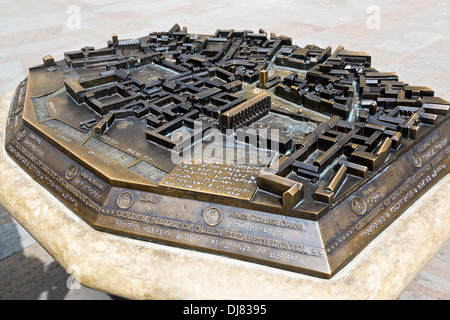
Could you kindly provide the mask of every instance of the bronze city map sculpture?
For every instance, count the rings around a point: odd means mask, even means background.
[[[65,52],[63,60],[57,61],[49,55],[43,56],[43,64],[30,68],[28,77],[20,83],[13,97],[6,130],[6,151],[25,171],[95,229],[167,245],[209,252],[329,279],[449,171],[450,103],[436,96],[431,88],[401,82],[395,73],[380,71],[371,66],[371,55],[340,47],[296,46],[290,37],[247,30],[218,30],[212,35],[191,34],[177,24],[167,32],[153,32],[136,40],[121,40],[115,34],[104,49],[85,47],[77,51]]]

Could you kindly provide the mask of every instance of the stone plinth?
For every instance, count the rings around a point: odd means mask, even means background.
[[[450,192],[450,179],[448,175],[430,190],[372,242],[354,259],[331,279],[326,280],[211,254],[167,246],[113,235],[94,230],[19,168],[4,150],[4,131],[12,92],[1,99],[0,110],[0,202],[23,227],[41,244],[58,263],[83,285],[112,294],[133,299],[392,299],[397,297],[409,282],[448,239],[450,235],[450,218],[447,197]]]

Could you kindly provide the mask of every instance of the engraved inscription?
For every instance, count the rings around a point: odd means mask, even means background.
[[[181,162],[172,171],[161,183],[161,185],[174,188],[185,189],[200,192],[233,197],[250,200],[257,188],[257,176],[260,169],[245,165],[231,164],[230,165],[205,163],[204,164],[186,163]]]
[[[260,223],[270,225],[276,226],[284,228],[302,231],[307,231],[307,224],[297,221],[290,221],[285,219],[281,219],[271,218],[263,216],[256,214],[252,214],[244,212],[237,212],[233,210],[229,210],[229,217],[237,219]]]
[[[297,242],[278,239],[273,238],[274,234],[270,237],[248,234],[244,232],[240,232],[233,228],[233,224],[226,226],[232,228],[232,230],[222,228],[218,228],[213,225],[202,225],[195,223],[184,222],[167,218],[146,215],[123,210],[118,210],[103,208],[99,212],[105,215],[116,217],[115,223],[122,228],[128,230],[139,231],[141,227],[138,223],[144,223],[142,230],[149,235],[184,241],[192,244],[199,243],[204,245],[208,243],[215,247],[220,247],[224,249],[228,249],[233,248],[241,252],[250,252],[255,250],[259,253],[267,253],[273,259],[286,259],[295,261],[300,264],[305,262],[300,258],[295,254],[311,255],[323,257],[326,250],[305,245]],[[206,216],[208,221],[217,221],[217,216],[221,216],[219,209],[211,206],[203,211],[202,216]],[[291,254],[283,254],[272,252],[268,252],[265,248],[283,250]],[[176,229],[180,232],[172,232],[171,229]],[[250,244],[257,245],[261,247],[252,247]],[[210,236],[220,238],[208,238]]]
[[[33,151],[36,155],[40,157],[44,156],[44,151],[39,148],[32,140],[28,139],[32,137],[30,136],[23,140],[23,144],[28,148]]]
[[[87,172],[83,172],[81,173],[81,177],[82,177],[88,181],[93,185],[99,189],[102,190],[105,188],[105,184],[99,180],[94,177],[93,176],[93,175]]]
[[[42,140],[34,134],[35,133],[30,132],[29,137],[39,145],[42,143]]]
[[[156,204],[160,202],[160,198],[159,196],[151,195],[141,195],[139,198],[140,201],[147,203],[151,203]]]
[[[366,196],[368,196],[374,192],[375,192],[376,188],[375,186],[371,185],[367,187],[367,189],[363,191],[363,194]]]
[[[418,149],[419,152],[422,153],[428,148],[434,144],[440,137],[439,138],[439,134],[436,133],[430,138],[421,146]]]
[[[402,184],[392,191],[388,196],[384,197],[383,201],[380,203],[362,219],[348,229],[331,243],[327,247],[326,251],[330,253],[337,249],[353,237],[359,231],[360,237],[366,237],[374,234],[385,224],[398,215],[402,208],[410,202],[419,192],[427,187],[438,175],[440,171],[445,170],[447,166],[441,163],[450,153],[450,145],[443,149],[447,142],[447,137],[438,142],[440,136],[436,134],[425,143],[426,147],[418,148],[423,151],[429,149],[425,155],[427,160],[433,156],[429,163],[423,164],[422,160],[415,151],[407,155],[409,160],[418,170]],[[364,213],[367,208],[363,199],[356,197],[352,201],[352,207],[355,212],[359,211]],[[372,196],[372,200],[378,196],[382,191]],[[432,148],[429,141],[433,141],[436,143]],[[434,150],[444,149],[438,153]]]
[[[31,165],[27,158],[34,164],[37,169],[43,172],[53,179],[62,187],[68,190],[74,196],[82,202],[82,203],[95,212],[99,212],[100,208],[99,204],[94,201],[68,182],[53,170],[49,168],[49,167],[33,154],[15,140],[10,138],[9,143],[13,146],[19,150],[17,151],[13,151],[18,159],[23,162],[26,167],[31,170]],[[24,156],[17,152],[20,151]]]
[[[386,198],[383,204],[381,204],[366,217],[357,224],[357,229],[362,230],[363,226],[368,225],[360,234],[362,236],[369,236],[374,232],[393,216],[397,214],[404,205],[410,201],[421,190],[435,178],[440,171],[446,168],[445,164],[438,165],[440,161],[444,159],[444,157],[440,157],[440,154],[450,153],[450,147],[447,147],[431,161],[431,163],[427,164],[420,170],[411,177],[403,184]],[[432,166],[436,168],[432,171]],[[374,221],[369,225],[369,221]]]

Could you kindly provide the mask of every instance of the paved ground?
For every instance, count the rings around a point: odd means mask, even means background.
[[[450,1],[438,0],[419,1],[403,0],[375,0],[368,2],[352,0],[266,1],[220,1],[192,0],[170,1],[165,0],[151,1],[124,0],[74,1],[46,0],[42,1],[10,0],[0,0],[0,96],[14,89],[27,74],[27,68],[42,62],[41,57],[49,53],[58,60],[63,58],[63,53],[86,46],[104,47],[114,32],[122,39],[140,37],[152,31],[168,30],[175,23],[188,27],[188,31],[194,33],[212,33],[218,28],[253,29],[292,36],[295,44],[301,45],[312,44],[336,47],[342,44],[345,48],[366,51],[372,54],[372,65],[381,71],[396,71],[402,81],[415,85],[424,85],[433,88],[438,96],[450,101]],[[0,206],[0,299],[114,299],[118,298],[80,286],[72,281],[70,277],[20,225]],[[449,241],[423,269],[401,295],[398,299],[450,299],[450,243]]]

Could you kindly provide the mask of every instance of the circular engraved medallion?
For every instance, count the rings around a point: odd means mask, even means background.
[[[209,207],[211,208],[207,208],[203,213],[203,218],[206,223],[211,226],[214,226],[218,224],[221,220],[221,213],[219,209],[214,207]]]
[[[129,192],[124,192],[120,194],[117,199],[117,203],[120,208],[125,209],[129,208],[132,205],[133,201],[133,195]]]
[[[409,158],[411,162],[413,165],[414,166],[418,168],[422,166],[422,161],[420,157],[417,153],[413,152],[409,154]]]
[[[16,137],[18,141],[22,140],[26,135],[27,134],[27,130],[24,128],[18,132]]]
[[[352,207],[355,212],[360,215],[362,215],[366,212],[367,206],[365,202],[362,198],[358,197],[354,197],[352,200]]]
[[[73,179],[76,175],[78,171],[78,167],[76,165],[72,165],[68,167],[65,173],[65,177],[68,181],[69,180]]]

